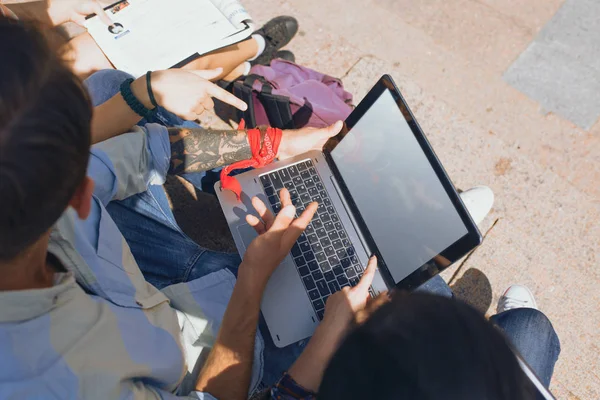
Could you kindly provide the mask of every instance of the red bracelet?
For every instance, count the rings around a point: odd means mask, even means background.
[[[222,189],[233,191],[236,195],[239,202],[242,190],[238,180],[229,174],[234,170],[249,168],[259,168],[269,164],[276,158],[281,140],[282,136],[282,130],[277,128],[268,127],[261,147],[261,134],[260,130],[256,128],[248,130],[247,134],[252,154],[252,159],[240,161],[223,168],[220,175]],[[244,129],[246,122],[242,119],[238,127],[238,131]]]

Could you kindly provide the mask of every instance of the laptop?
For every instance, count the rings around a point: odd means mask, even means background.
[[[370,290],[372,296],[393,288],[412,290],[447,268],[481,243],[482,237],[462,202],[455,188],[391,77],[385,74],[377,83],[346,120],[342,132],[327,142],[322,151],[313,151],[237,175],[242,188],[242,197],[239,202],[234,193],[220,188],[220,182],[216,182],[215,189],[238,250],[241,256],[257,234],[244,220],[248,213],[256,214],[251,204],[251,198],[256,195],[276,213],[280,211],[279,190],[284,187],[289,190],[299,215],[310,202],[317,201],[319,206],[314,218],[288,255],[269,280],[261,305],[261,310],[275,346],[284,347],[311,336],[322,318],[327,297],[344,287],[357,285],[371,255],[378,257],[378,269]]]

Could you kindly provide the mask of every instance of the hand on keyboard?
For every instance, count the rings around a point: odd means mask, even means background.
[[[344,287],[339,291],[330,296],[325,306],[325,312],[322,325],[331,335],[337,335],[343,336],[352,323],[357,321],[357,315],[367,307],[367,300],[370,298],[369,289],[372,283],[377,267],[377,259],[374,255],[370,259],[362,277],[357,285],[353,287]]]
[[[276,217],[259,198],[253,197],[252,203],[260,217],[260,219],[253,215],[247,215],[246,220],[256,231],[259,235],[248,247],[239,270],[238,279],[250,283],[255,287],[263,290],[273,272],[277,267],[290,252],[293,246],[312,219],[319,205],[315,202],[310,203],[299,217],[295,219],[296,209],[292,202],[288,190],[284,188],[279,193],[281,201],[281,210]]]
[[[298,384],[305,388],[316,392],[319,388],[325,368],[333,355],[338,348],[341,340],[346,336],[346,332],[357,315],[366,307],[370,310],[370,304],[378,302],[377,300],[367,303],[369,295],[369,288],[372,282],[377,266],[376,258],[372,257],[359,283],[352,287],[347,286],[329,296],[326,305],[324,318],[302,353],[296,361],[289,369],[288,373]]]
[[[310,223],[291,250],[291,254],[318,319],[323,320],[325,304],[329,296],[345,287],[355,287],[363,275],[364,268],[359,259],[321,178],[312,160],[302,160],[283,168],[261,175],[260,180],[272,210],[276,213],[282,209],[283,202],[276,193],[283,188],[287,189],[293,205],[297,206],[297,212],[299,216],[310,203],[317,202],[318,208]]]

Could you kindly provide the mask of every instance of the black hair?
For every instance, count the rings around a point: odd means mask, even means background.
[[[67,207],[78,186],[83,182],[89,156],[92,109],[90,101],[80,80],[73,74],[60,53],[58,39],[51,34],[52,30],[29,22],[0,17],[0,119],[0,260],[11,260],[38,240],[56,222]]]
[[[446,400],[450,399],[471,400],[517,400],[533,398],[531,384],[521,369],[504,336],[476,310],[461,302],[437,296],[421,294],[404,295],[400,294],[374,312],[363,325],[356,328],[349,334],[333,357],[324,374],[318,398],[325,400],[377,399],[382,400],[401,399]]]

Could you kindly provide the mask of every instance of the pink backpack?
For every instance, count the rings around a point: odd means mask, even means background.
[[[352,111],[352,95],[345,90],[340,80],[284,60],[276,59],[271,62],[270,66],[254,66],[251,70],[249,75],[234,83],[233,93],[248,104],[248,109],[239,116],[244,118],[247,127],[251,128],[260,125],[267,125],[283,129],[296,129],[307,126],[316,127],[325,127],[339,120],[345,120]]]

